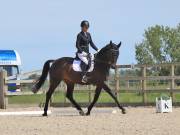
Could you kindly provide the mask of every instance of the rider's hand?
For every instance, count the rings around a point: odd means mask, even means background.
[[[82,54],[83,56],[87,56],[87,53],[83,51]]]
[[[86,54],[89,56],[91,56],[91,53]]]

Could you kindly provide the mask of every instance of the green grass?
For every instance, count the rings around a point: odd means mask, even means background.
[[[9,104],[34,104],[43,103],[45,100],[45,94],[41,94],[43,95],[37,95],[19,96],[9,96],[8,99]],[[120,93],[118,98],[120,102],[132,103],[134,102],[138,103],[142,102],[142,95],[140,95],[137,93]],[[74,93],[74,97],[77,102],[89,102],[89,95],[88,91],[87,93],[82,92],[84,93]],[[56,103],[61,102],[63,103],[65,99],[67,103],[68,102],[69,102],[68,100],[64,98],[64,93],[62,92],[58,92],[53,95],[53,102],[57,102]],[[113,100],[107,93],[103,92],[102,92],[98,101],[98,102],[103,103],[107,102],[111,103],[115,102]],[[147,101],[150,102],[155,102],[155,98],[160,96],[162,94],[160,93],[148,93],[147,96]],[[180,94],[178,93],[176,94],[175,95],[175,100],[176,102],[180,102]],[[92,93],[91,96],[91,100],[93,99],[94,95],[94,93]]]
[[[26,96],[23,95],[19,96],[9,96],[8,99],[8,103],[11,104],[34,104],[41,103],[43,98],[46,96],[44,95],[33,95],[29,96],[31,95]]]
[[[156,101],[156,97],[160,97],[163,93],[149,93],[147,95],[147,102],[155,102]],[[168,93],[164,93],[165,94],[169,96],[171,95]]]
[[[180,102],[180,93],[176,93],[178,94],[175,94],[175,100],[176,102]]]
[[[140,95],[137,93],[120,93],[119,96],[119,101],[122,102],[130,103],[137,102],[135,103],[142,102],[142,95]]]

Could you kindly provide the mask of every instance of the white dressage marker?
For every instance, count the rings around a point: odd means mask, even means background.
[[[41,115],[45,112],[43,111],[21,111],[17,112],[0,112],[0,116],[20,116],[33,115]],[[48,115],[52,113],[50,110],[46,113],[48,113]]]

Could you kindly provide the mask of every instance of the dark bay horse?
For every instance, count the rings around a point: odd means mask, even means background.
[[[92,72],[88,73],[88,78],[89,76],[88,82],[85,84],[81,82],[83,74],[80,72],[76,72],[73,70],[72,65],[74,58],[66,57],[61,58],[56,60],[49,60],[45,62],[42,73],[41,77],[38,79],[32,90],[34,93],[38,92],[38,91],[45,81],[47,77],[47,76],[49,72],[50,80],[50,86],[48,91],[46,94],[46,101],[44,109],[44,113],[43,116],[47,116],[48,104],[51,97],[56,88],[62,80],[63,81],[67,84],[67,92],[66,96],[79,112],[81,116],[82,115],[90,115],[90,113],[94,105],[97,101],[101,92],[102,88],[103,89],[114,99],[118,106],[122,111],[123,115],[124,114],[126,113],[125,109],[121,106],[116,97],[109,87],[105,84],[106,79],[109,74],[110,68],[115,66],[119,55],[119,49],[121,45],[121,42],[117,45],[111,42],[110,40],[110,43],[104,47],[96,54],[95,61],[94,69]],[[95,95],[93,100],[91,104],[89,105],[87,113],[84,113],[78,103],[74,100],[73,96],[74,86],[76,84],[88,85],[91,84],[96,86]],[[50,63],[52,63],[51,67]]]

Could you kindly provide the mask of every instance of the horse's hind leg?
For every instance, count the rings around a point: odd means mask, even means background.
[[[67,92],[66,96],[69,100],[75,107],[79,112],[80,115],[85,115],[83,111],[77,102],[74,100],[73,95],[74,88],[74,84],[70,83],[67,83]]]
[[[61,81],[56,81],[52,80],[50,83],[50,85],[49,89],[46,94],[46,101],[44,109],[44,113],[43,116],[47,116],[47,112],[49,103],[49,101],[54,91],[60,82]]]

